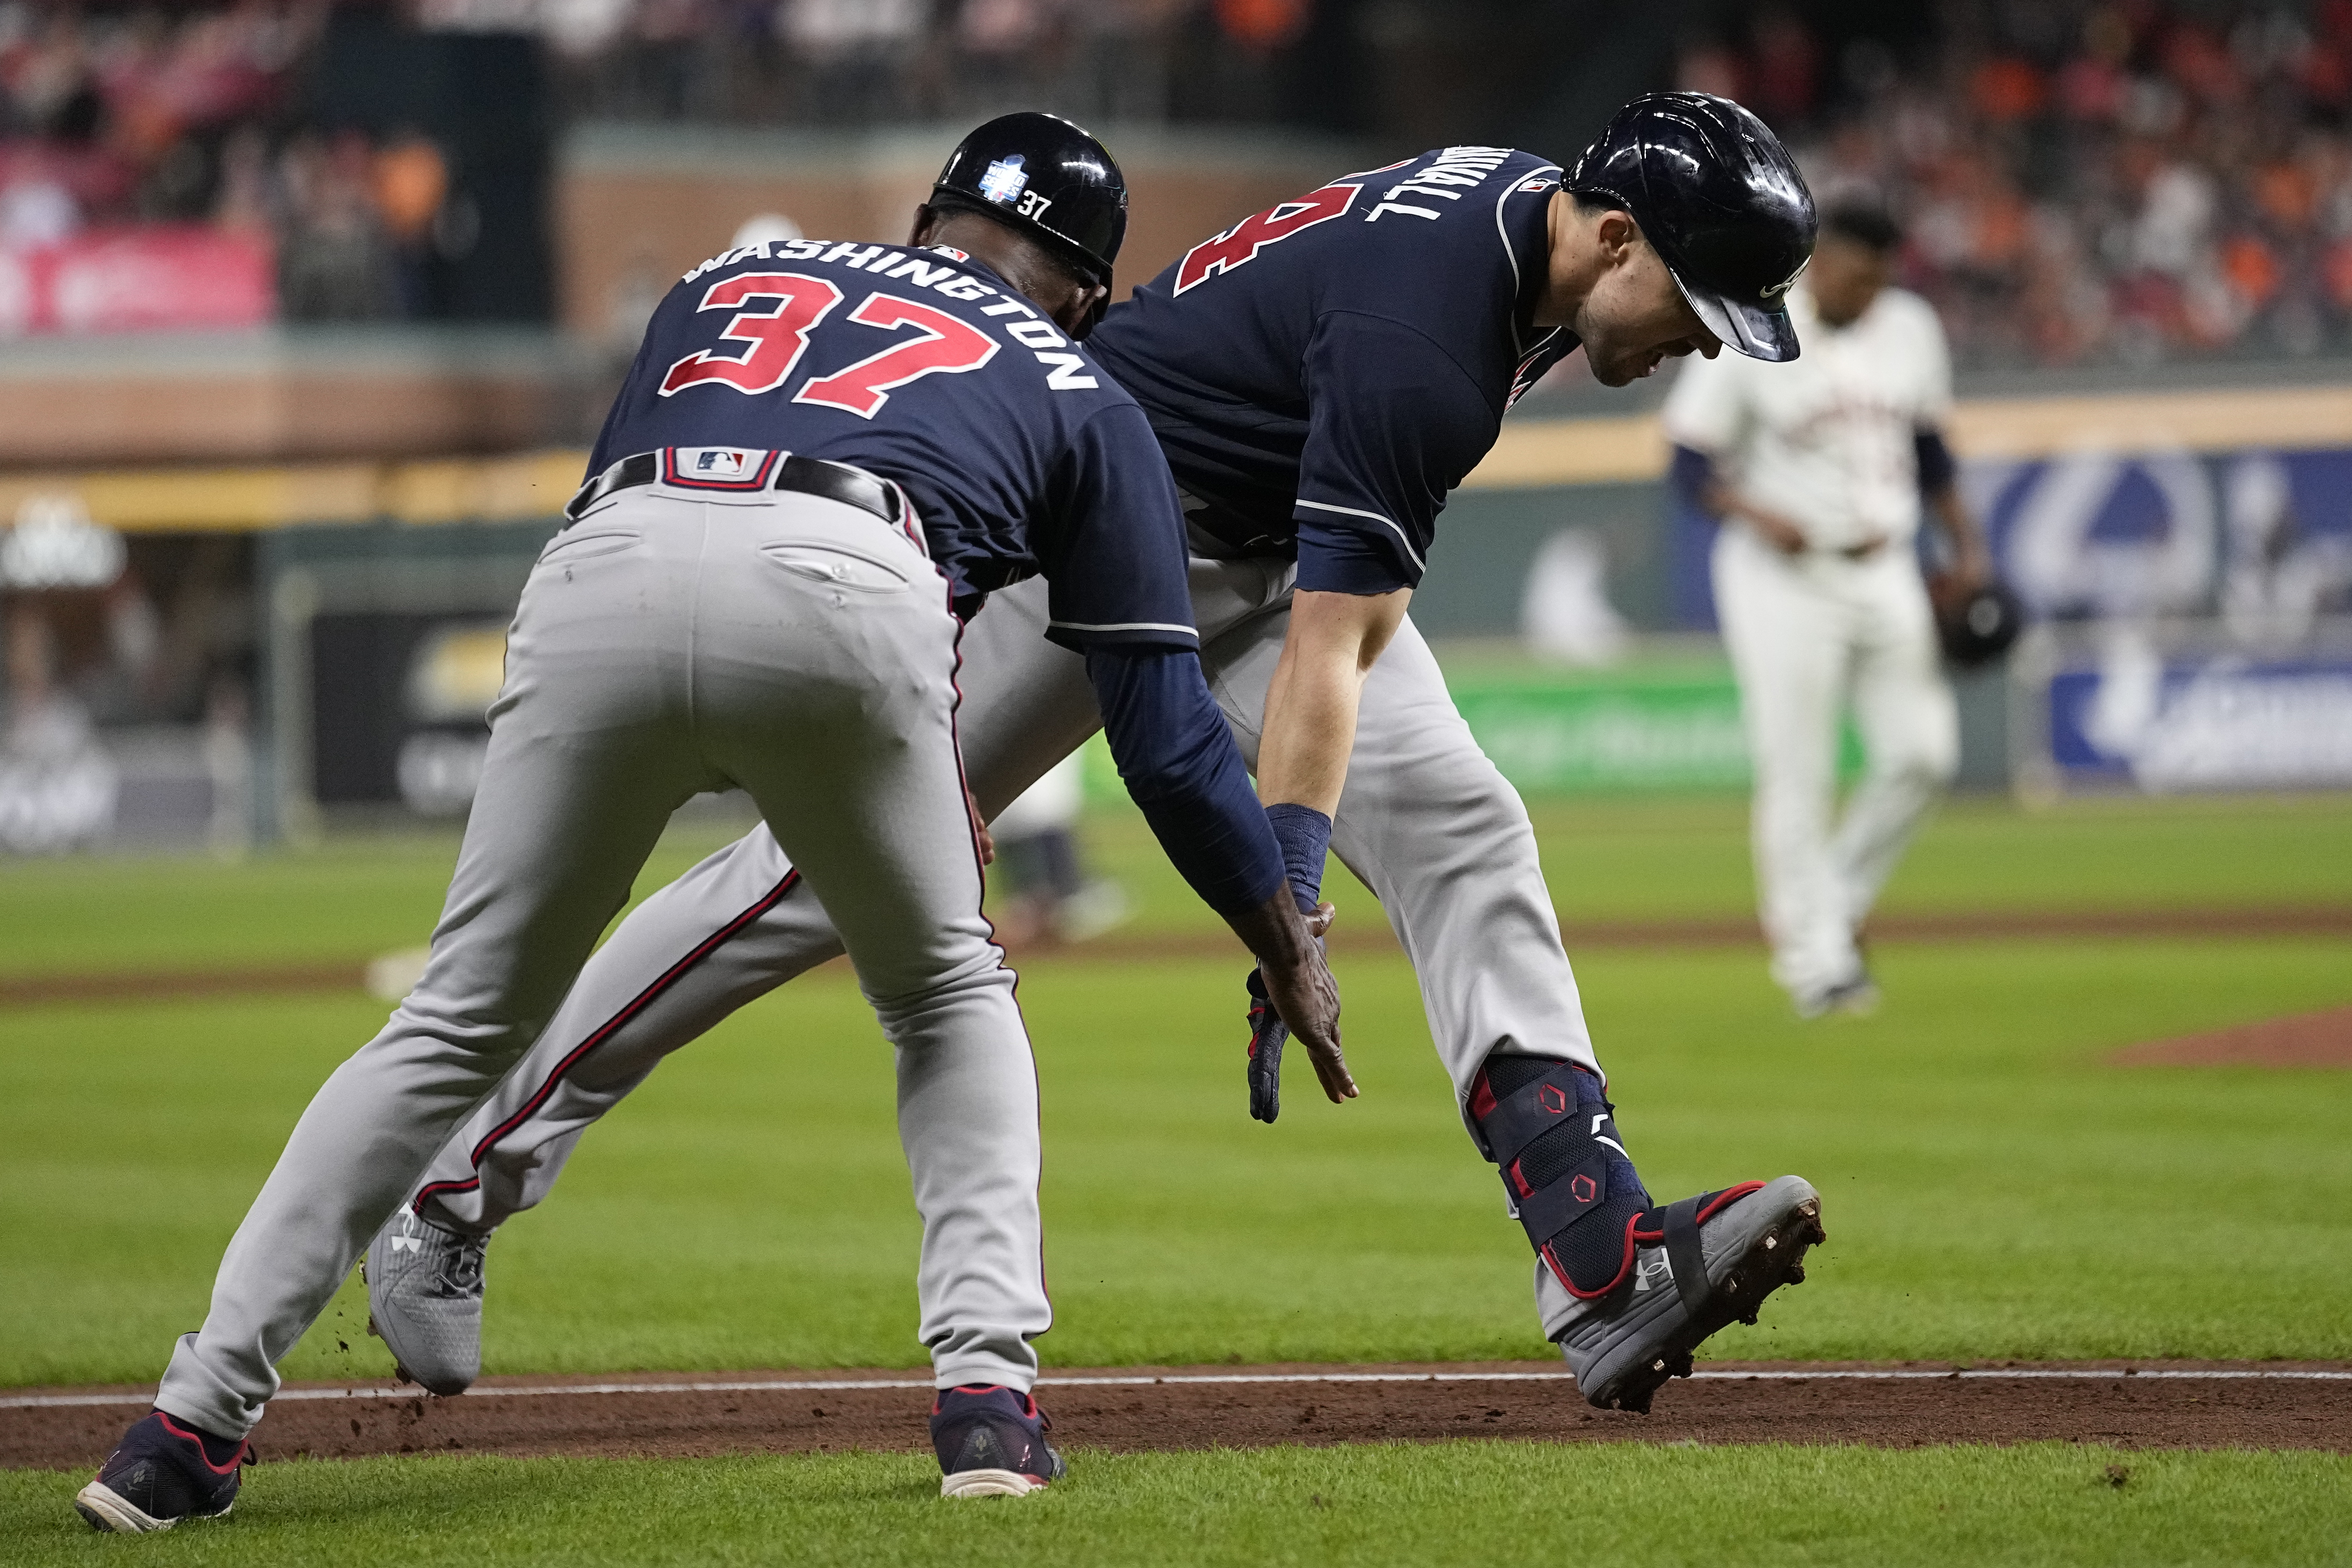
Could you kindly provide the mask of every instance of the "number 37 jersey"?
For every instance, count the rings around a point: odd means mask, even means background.
[[[591,458],[591,475],[626,456],[664,447],[743,445],[849,463],[901,484],[921,517],[933,558],[950,579],[960,605],[1034,574],[1048,577],[1052,637],[1070,647],[1120,643],[1193,647],[1183,530],[1172,481],[1142,410],[1037,308],[984,265],[952,250],[797,239],[742,247],[703,264],[675,286],[658,306]]]

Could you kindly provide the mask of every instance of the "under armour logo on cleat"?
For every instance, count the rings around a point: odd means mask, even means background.
[[[395,1237],[391,1238],[392,1250],[395,1253],[410,1252],[421,1250],[421,1244],[416,1238],[406,1237]]]
[[[1662,1251],[1643,1259],[1638,1264],[1634,1288],[1637,1294],[1672,1283],[1673,1276],[1671,1263]]]

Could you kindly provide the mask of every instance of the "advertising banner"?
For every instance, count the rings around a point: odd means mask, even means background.
[[[41,334],[80,335],[170,330],[226,329],[265,325],[275,314],[276,283],[272,249],[264,237],[194,225],[162,225],[89,231],[52,244],[0,253],[0,338]]]
[[[399,805],[425,817],[463,815],[478,784],[489,739],[486,715],[502,683],[507,620],[467,615],[360,613],[320,615],[310,623],[313,694],[311,781],[314,797],[320,805]]]
[[[2133,785],[2154,794],[2215,789],[2310,789],[2352,787],[2352,657],[2265,661],[2231,655],[2166,658],[2144,645],[2116,651],[2095,665],[2061,667],[2047,681],[2050,760],[2062,786]]]

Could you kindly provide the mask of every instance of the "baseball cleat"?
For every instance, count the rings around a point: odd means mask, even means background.
[[[1671,1377],[1691,1375],[1693,1350],[1734,1320],[1752,1324],[1765,1298],[1784,1284],[1802,1283],[1804,1253],[1825,1239],[1819,1195],[1806,1181],[1792,1175],[1711,1193],[1646,1212],[1632,1234],[1638,1247],[1630,1280],[1604,1299],[1582,1302],[1559,1342],[1581,1391],[1593,1406],[1648,1413],[1654,1392]]]
[[[1045,1442],[1044,1434],[1051,1426],[1030,1394],[1000,1385],[965,1385],[939,1391],[930,1419],[930,1432],[942,1470],[941,1495],[946,1498],[1018,1497],[1041,1489],[1067,1472],[1061,1456]]]
[[[1881,993],[1866,969],[1850,979],[1793,998],[1795,1008],[1801,1018],[1809,1020],[1834,1015],[1867,1017],[1875,1013],[1881,1002]]]
[[[383,1339],[394,1356],[400,1376],[442,1396],[460,1394],[479,1376],[486,1238],[462,1236],[425,1221],[404,1204],[373,1239],[362,1268],[370,1306],[369,1331]]]
[[[219,1438],[198,1431],[159,1411],[152,1411],[131,1426],[93,1479],[75,1497],[75,1510],[100,1532],[142,1533],[169,1530],[185,1519],[223,1517],[230,1512],[239,1489],[241,1468],[253,1460],[252,1446],[245,1440]]]

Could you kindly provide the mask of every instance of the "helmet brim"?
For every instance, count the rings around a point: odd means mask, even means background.
[[[1784,304],[1770,309],[1694,287],[1670,266],[1669,269],[1678,289],[1709,331],[1725,345],[1748,357],[1769,363],[1785,363],[1800,357],[1801,346],[1793,321]]]

